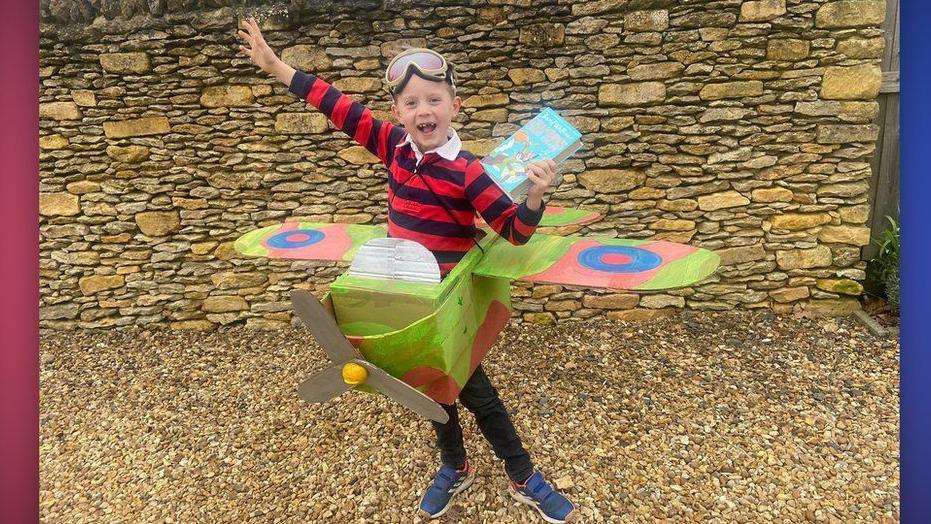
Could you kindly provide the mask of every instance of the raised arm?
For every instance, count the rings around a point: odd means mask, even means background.
[[[336,126],[376,156],[386,165],[391,163],[396,145],[402,140],[405,134],[404,129],[374,117],[372,111],[343,93],[325,81],[312,74],[299,71],[280,60],[267,44],[254,18],[247,21],[241,21],[239,35],[248,45],[240,45],[240,50],[249,57],[260,68],[288,86],[291,92],[319,110]]]

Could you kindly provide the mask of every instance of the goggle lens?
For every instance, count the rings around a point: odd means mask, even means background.
[[[411,63],[415,64],[425,71],[438,71],[443,69],[444,64],[442,59],[434,54],[423,52],[418,52],[403,56],[393,63],[388,72],[388,81],[393,82],[402,79]]]

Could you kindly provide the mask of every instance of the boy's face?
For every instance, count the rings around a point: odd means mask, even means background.
[[[422,152],[440,147],[448,141],[447,132],[453,118],[457,115],[461,105],[461,97],[451,95],[449,85],[444,82],[430,81],[413,74],[401,92],[397,94],[392,110],[395,116],[408,132],[412,140]]]

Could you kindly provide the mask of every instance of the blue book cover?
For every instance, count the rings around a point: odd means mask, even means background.
[[[581,133],[551,108],[546,108],[503,142],[481,161],[485,170],[498,185],[515,201],[524,195],[532,184],[526,176],[524,165],[530,162],[551,158],[558,164],[578,149],[581,145]],[[561,180],[560,176],[552,185],[557,186]]]

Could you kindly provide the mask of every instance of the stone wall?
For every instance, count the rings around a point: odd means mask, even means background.
[[[290,64],[314,71],[388,118],[388,98],[379,78],[388,59],[404,45],[436,47],[456,64],[465,108],[456,125],[470,149],[481,156],[546,103],[568,117],[583,132],[585,145],[565,166],[566,179],[550,202],[596,210],[606,217],[580,233],[687,242],[720,252],[725,265],[711,281],[693,288],[658,294],[603,293],[552,286],[514,285],[516,316],[533,322],[573,317],[651,318],[679,309],[771,308],[779,313],[802,309],[834,314],[856,308],[865,269],[858,249],[869,241],[867,187],[876,136],[884,6],[883,0],[815,0],[705,1],[623,0],[297,1],[282,6],[236,7],[245,3],[217,0],[44,0],[40,5],[40,325],[61,328],[166,323],[179,328],[209,328],[242,320],[257,327],[275,327],[293,321],[286,295],[295,286],[321,290],[346,267],[342,264],[244,259],[233,253],[231,242],[248,229],[289,219],[367,223],[385,222],[384,172],[369,155],[238,55],[234,21],[243,12],[258,13],[270,44]]]

